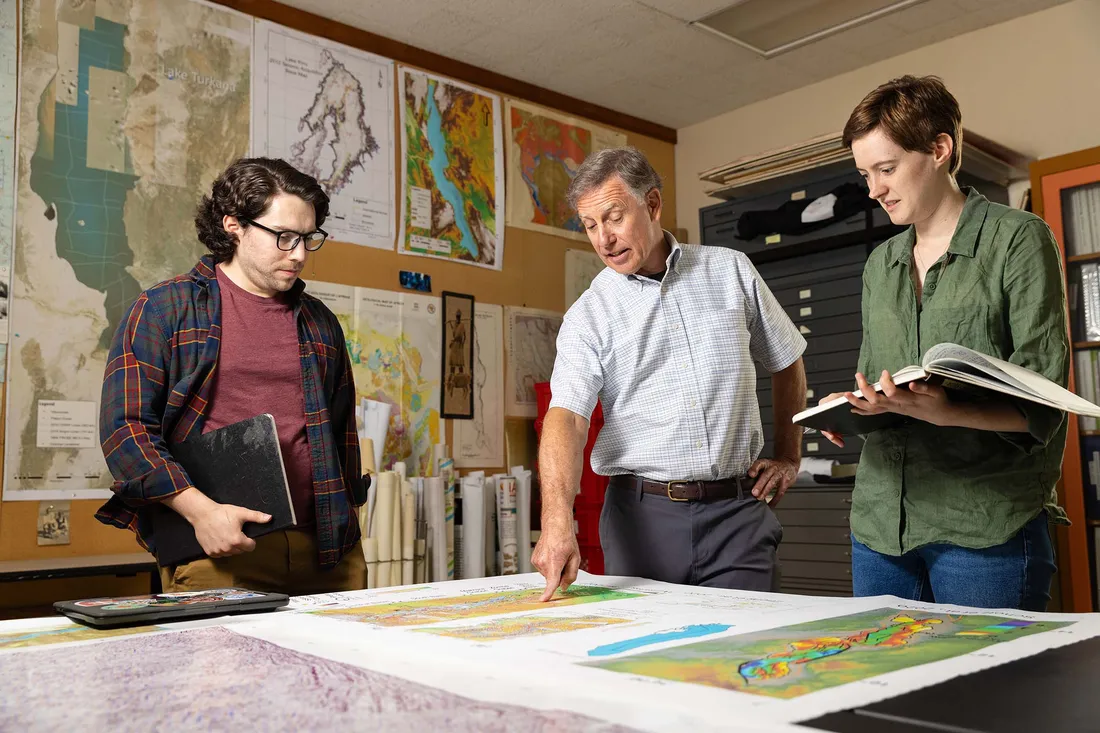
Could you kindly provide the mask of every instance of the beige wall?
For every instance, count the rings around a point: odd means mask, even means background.
[[[678,200],[677,223],[689,232],[689,241],[699,241],[698,208],[718,202],[703,193],[704,188],[697,173],[741,156],[795,143],[823,133],[840,132],[851,110],[868,91],[892,77],[906,73],[940,75],[959,100],[967,128],[1028,155],[1042,158],[1100,145],[1100,0],[1078,0],[969,33],[775,97],[679,130],[675,164]]]

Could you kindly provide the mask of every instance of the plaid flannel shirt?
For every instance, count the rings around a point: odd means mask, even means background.
[[[115,494],[95,515],[100,522],[134,530],[141,545],[155,554],[157,544],[150,517],[142,508],[193,487],[183,468],[170,456],[168,445],[202,433],[218,357],[221,325],[221,300],[212,257],[206,255],[189,274],[167,280],[141,293],[119,326],[112,341],[102,389],[100,435],[103,452],[115,480],[112,489]],[[365,503],[366,489],[362,480],[355,411],[355,390],[343,331],[335,315],[319,300],[303,292],[305,284],[299,280],[291,291],[295,304],[306,413],[306,432],[312,460],[320,567],[333,568],[360,539],[356,507]]]

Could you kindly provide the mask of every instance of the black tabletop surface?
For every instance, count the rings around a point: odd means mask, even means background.
[[[934,730],[943,733],[1064,733],[1100,731],[1100,638],[1093,638],[952,680],[865,707],[806,721],[801,725],[837,733],[927,733]]]

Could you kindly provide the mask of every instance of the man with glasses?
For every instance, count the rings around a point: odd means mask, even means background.
[[[320,249],[328,235],[320,227],[328,213],[328,198],[315,179],[276,159],[238,159],[214,182],[210,196],[204,196],[195,220],[198,237],[209,251],[191,271],[142,292],[118,327],[111,346],[102,391],[100,434],[104,455],[115,478],[114,495],[97,513],[99,521],[135,531],[141,545],[156,554],[156,536],[148,508],[160,502],[189,520],[207,557],[185,564],[160,567],[164,591],[198,590],[228,586],[300,594],[364,588],[365,568],[356,511],[365,499],[354,409],[355,391],[343,333],[337,318],[323,303],[306,293],[300,276],[310,252]],[[167,446],[265,412],[274,416],[298,525],[252,540],[241,531],[245,522],[270,522],[269,514],[215,502],[196,489]]]

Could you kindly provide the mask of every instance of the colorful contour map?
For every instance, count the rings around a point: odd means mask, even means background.
[[[989,646],[1069,625],[1061,622],[1019,620],[989,615],[954,615],[884,609],[678,646],[611,660],[584,663],[589,666],[631,674],[716,687],[787,699],[880,675],[981,650]]]
[[[472,626],[426,628],[415,631],[471,641],[497,641],[566,632],[579,631],[630,622],[630,619],[590,615],[566,617],[532,616],[525,615],[495,619]]]
[[[325,609],[312,612],[321,615],[389,627],[412,626],[504,614],[546,610],[550,608],[625,599],[638,597],[642,594],[589,586],[574,586],[545,603],[539,601],[542,589],[528,589],[488,593],[481,593],[465,596],[415,600],[336,609]]]

